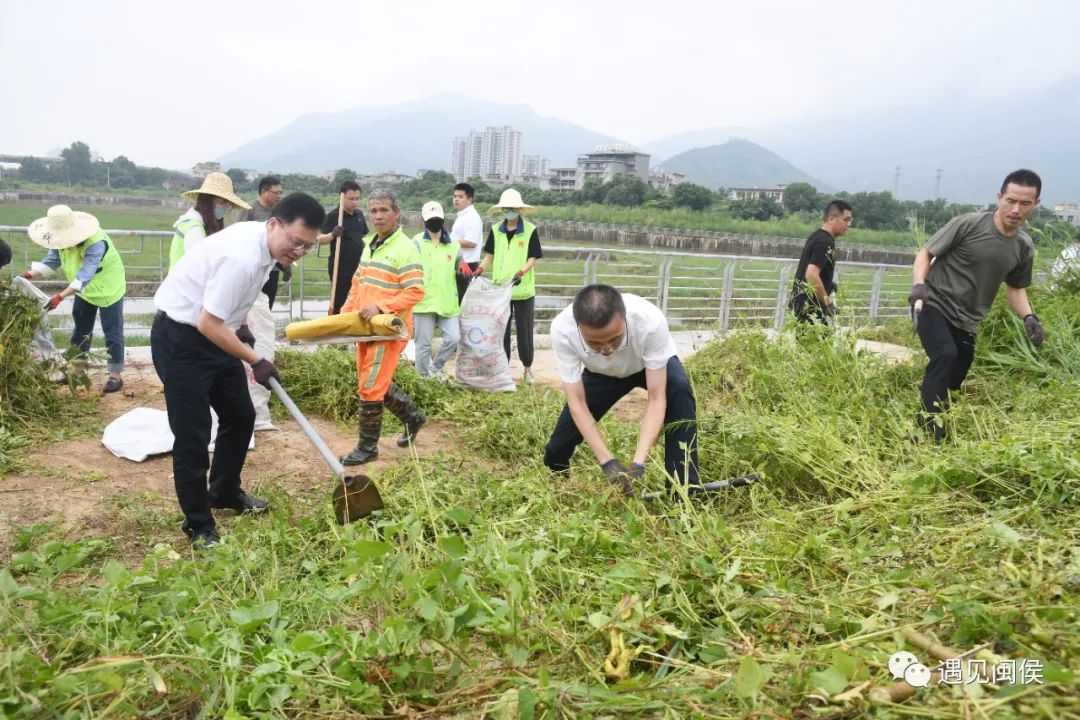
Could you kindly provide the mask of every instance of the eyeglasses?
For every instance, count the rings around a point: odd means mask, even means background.
[[[283,189],[278,188],[280,189],[274,190],[266,190],[265,192],[272,195],[279,196],[283,195]]]
[[[303,256],[315,249],[318,243],[317,242],[308,244],[300,240],[293,239],[287,235],[286,236],[292,250],[299,251]]]
[[[628,333],[624,324],[621,342],[616,348],[609,345],[605,345],[599,350],[594,349],[584,338],[578,327],[579,336],[586,355],[599,356],[609,356],[628,348]]]

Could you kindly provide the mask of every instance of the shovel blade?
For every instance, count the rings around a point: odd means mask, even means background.
[[[363,474],[346,476],[336,483],[333,493],[333,503],[335,516],[339,524],[343,525],[363,518],[384,507],[383,501],[377,487],[371,478]]]

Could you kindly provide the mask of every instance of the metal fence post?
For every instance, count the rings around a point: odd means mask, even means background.
[[[884,266],[880,266],[874,271],[869,310],[869,316],[875,320],[878,316],[880,302],[881,288],[884,276],[888,268]]]
[[[719,312],[720,318],[720,327],[722,331],[729,329],[731,297],[732,299],[735,269],[737,263],[734,261],[729,261],[724,270],[724,279]]]
[[[668,256],[662,258],[658,274],[658,283],[657,296],[662,311],[666,314],[668,310],[668,304],[670,289],[670,278],[673,261],[672,257]]]
[[[786,315],[785,311],[787,299],[787,287],[785,281],[789,274],[792,265],[789,261],[788,263],[783,263],[779,275],[779,284],[776,297],[776,303],[774,317],[774,328],[778,330],[782,328]]]

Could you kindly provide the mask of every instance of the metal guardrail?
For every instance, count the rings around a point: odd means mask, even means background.
[[[537,296],[536,309],[538,332],[545,333],[552,318],[569,303],[575,292],[587,283],[604,282],[649,299],[663,310],[673,328],[705,327],[727,329],[739,324],[780,328],[788,318],[787,305],[796,263],[794,259],[635,249],[566,246],[549,244],[544,247],[544,257],[537,265]],[[907,296],[910,289],[910,266],[851,262],[842,262],[837,265],[838,303],[844,316],[854,322],[867,322],[908,315]],[[154,311],[151,298],[167,272],[170,231],[106,230],[118,251],[124,256],[129,292],[125,305],[126,331],[135,334],[147,331]],[[281,285],[274,312],[278,324],[325,315],[330,289],[325,246],[305,257],[290,283]],[[0,232],[13,248],[15,272],[44,254],[28,240],[25,227],[0,225]],[[63,304],[54,315],[57,329],[70,328],[70,303]]]

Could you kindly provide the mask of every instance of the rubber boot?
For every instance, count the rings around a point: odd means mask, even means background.
[[[378,442],[381,431],[384,402],[377,402],[361,401],[358,431],[358,444],[351,452],[341,458],[342,464],[346,466],[360,465],[376,459],[378,455]]]
[[[391,383],[384,400],[387,407],[402,423],[405,427],[405,431],[396,442],[399,447],[408,447],[414,440],[418,431],[426,421],[426,417],[417,408],[409,396],[396,384]]]

